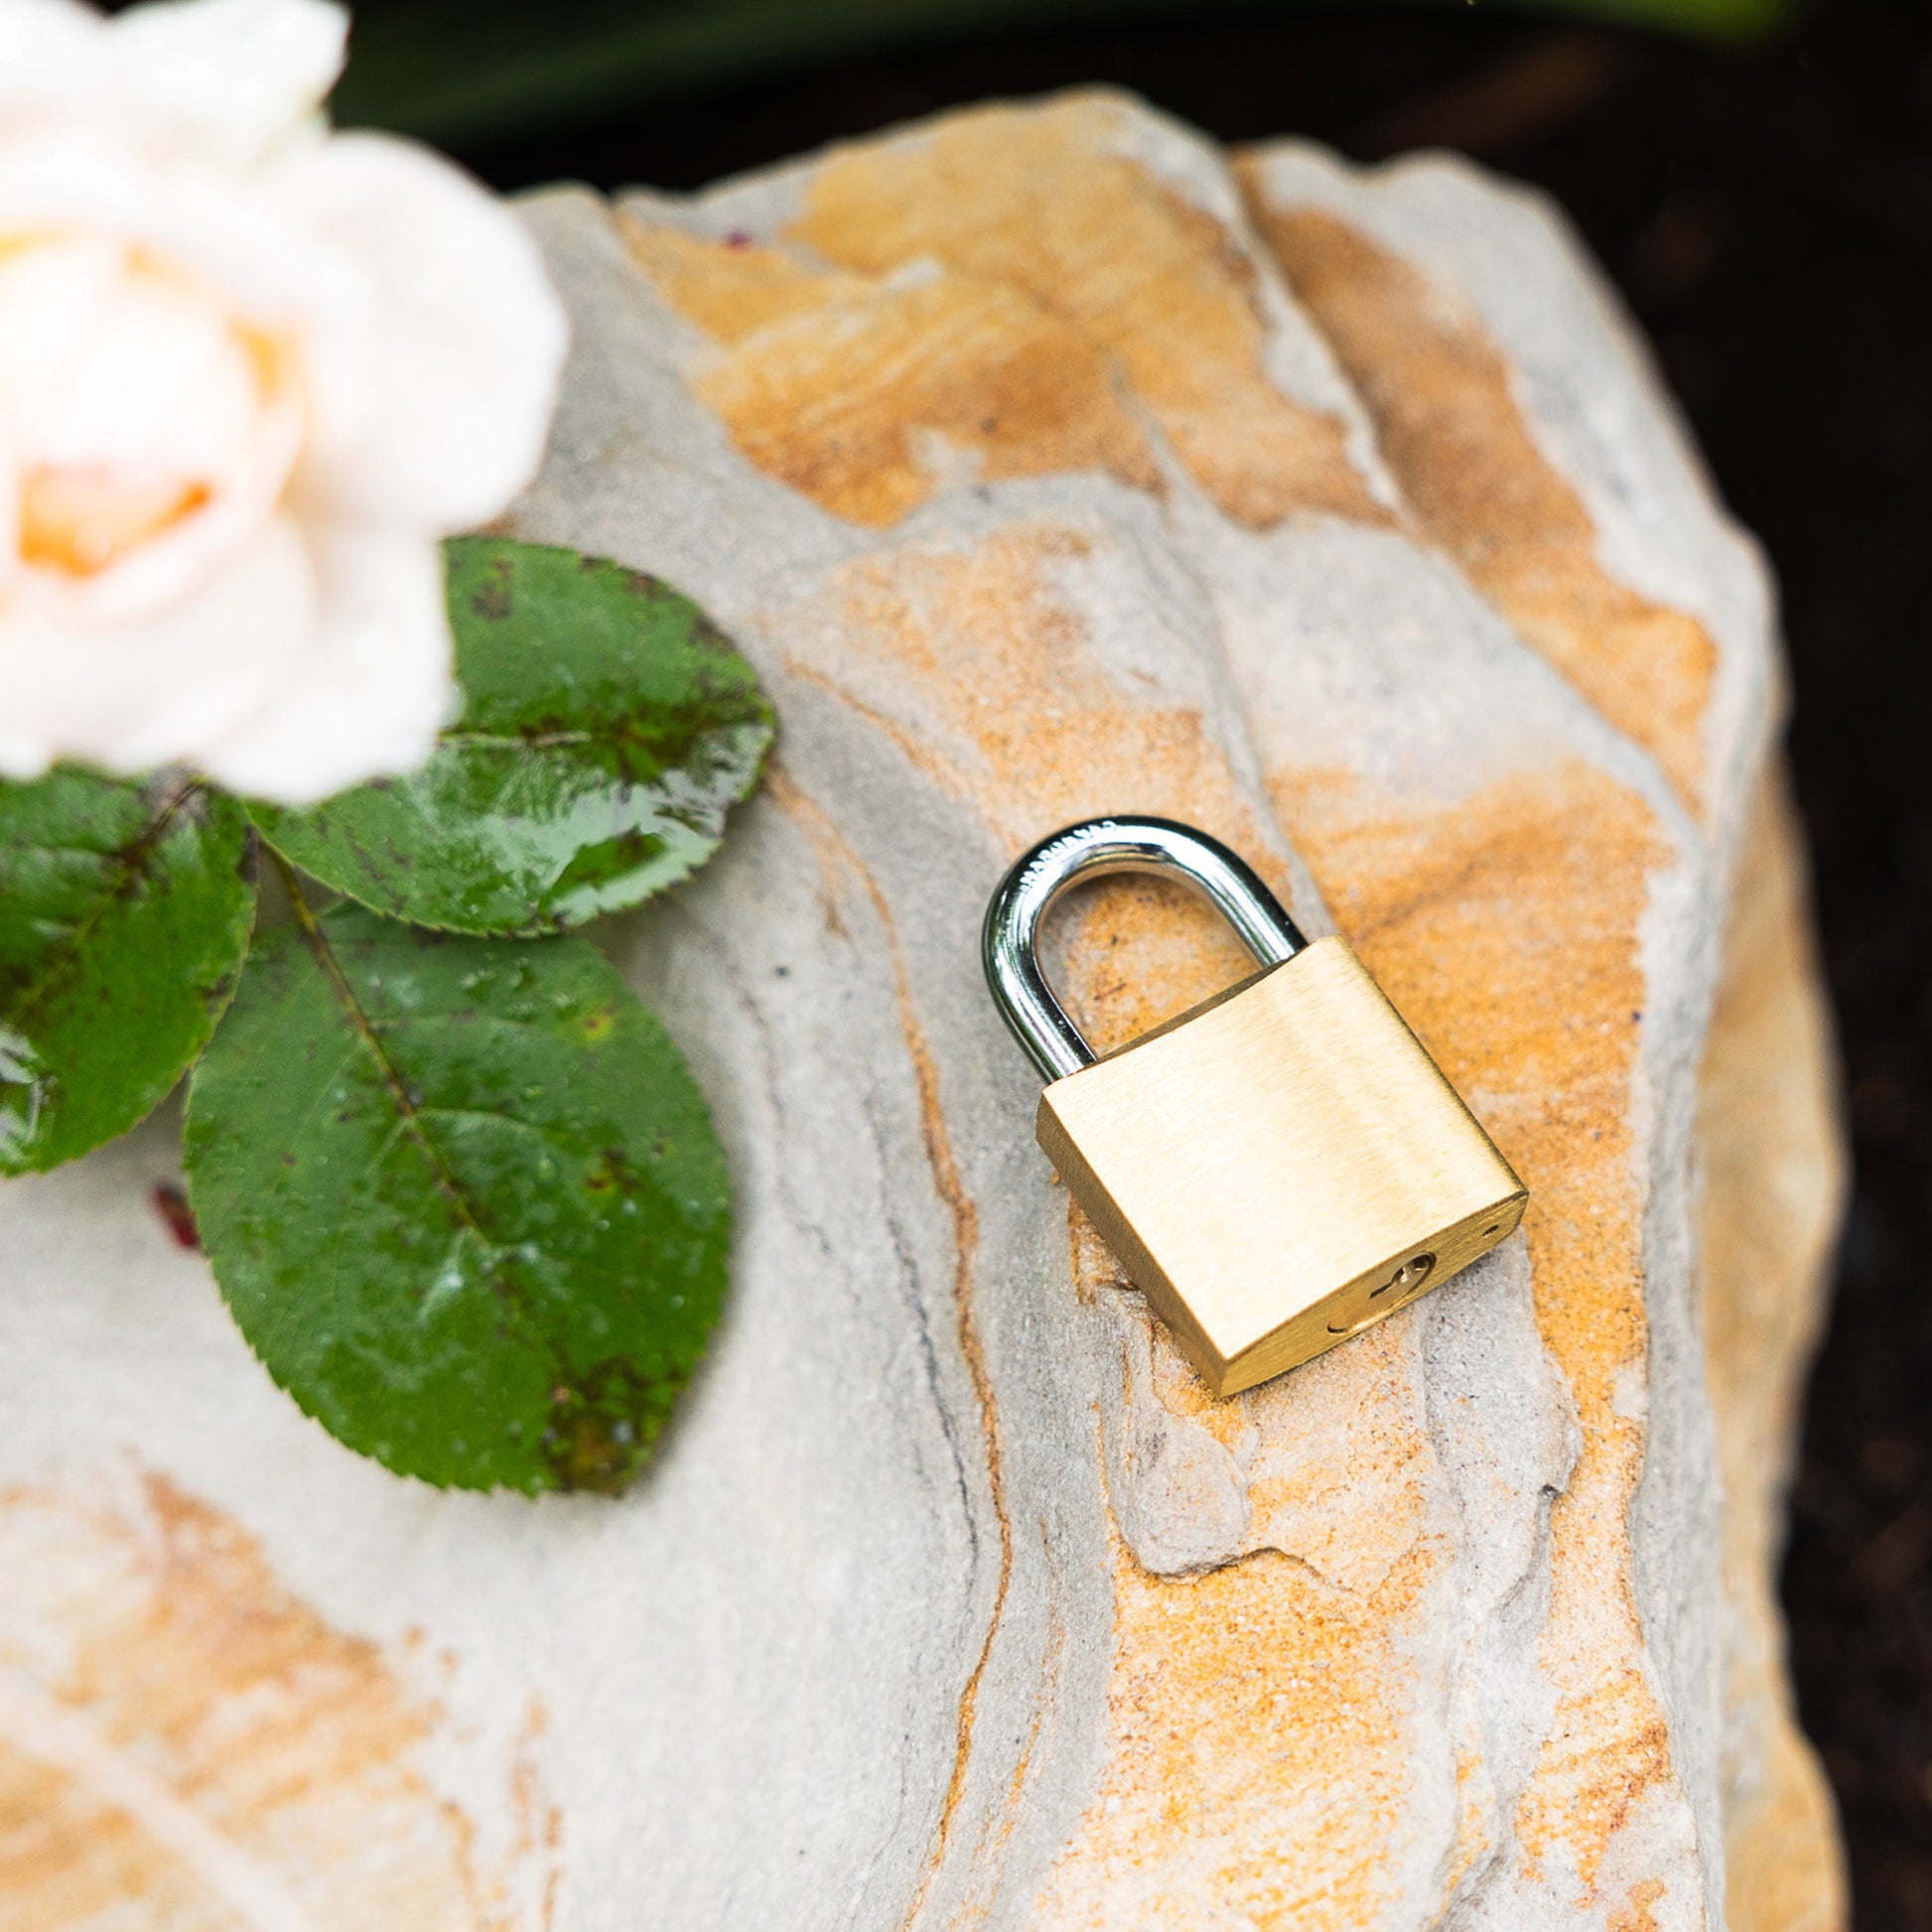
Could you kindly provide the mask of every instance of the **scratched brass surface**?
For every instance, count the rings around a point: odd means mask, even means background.
[[[1528,1198],[1522,1183],[1343,940],[1332,936],[1042,1092],[1036,1136],[1071,1191],[1217,1395],[1231,1394],[1302,1363],[1446,1281],[1515,1229]],[[1434,1256],[1417,1280],[1413,1263]]]

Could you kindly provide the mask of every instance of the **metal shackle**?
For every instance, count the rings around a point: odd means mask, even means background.
[[[1049,836],[1023,855],[1007,873],[989,903],[982,931],[983,964],[992,996],[1014,1036],[1049,1083],[1092,1065],[1097,1057],[1048,986],[1037,957],[1038,934],[1045,914],[1060,895],[1081,879],[1113,872],[1173,873],[1210,899],[1262,967],[1278,965],[1303,950],[1308,942],[1265,884],[1245,862],[1217,840],[1177,822],[1154,817],[1111,816],[1078,823]]]

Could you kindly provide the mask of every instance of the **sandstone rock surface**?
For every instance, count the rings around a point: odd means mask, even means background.
[[[662,573],[705,603],[761,666],[783,720],[776,770],[703,877],[623,929],[622,956],[689,1051],[731,1146],[742,1207],[730,1316],[655,1469],[625,1501],[445,1496],[391,1478],[329,1442],[272,1388],[147,1203],[176,1155],[166,1120],[73,1170],[0,1188],[0,1928],[423,1932],[998,1927],[1138,1932],[1354,1928],[1833,1929],[1845,1915],[1829,1800],[1789,1712],[1770,1578],[1795,1400],[1837,1204],[1838,1140],[1794,841],[1771,770],[1779,675],[1764,572],[1718,506],[1626,326],[1546,207],[1449,159],[1358,173],[1296,143],[1229,158],[1126,99],[1089,95],[962,114],[684,200],[555,190],[526,207],[576,318],[578,342],[549,465],[512,526]],[[1018,846],[1069,818],[1126,806],[1195,820],[1254,857],[1310,930],[1345,930],[1533,1188],[1525,1230],[1461,1279],[1293,1376],[1213,1404],[1055,1186],[1030,1139],[1035,1085],[986,1004],[975,947],[983,897]],[[1056,928],[1058,979],[1096,1040],[1124,1039],[1239,971],[1234,945],[1184,894],[1137,880],[1085,894]]]

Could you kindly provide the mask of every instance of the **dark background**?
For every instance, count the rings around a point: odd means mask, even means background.
[[[1783,588],[1795,692],[1791,753],[1813,851],[1826,957],[1847,1068],[1858,1171],[1832,1323],[1811,1387],[1785,1587],[1803,1720],[1822,1751],[1845,1816],[1860,1932],[1932,1928],[1932,5],[1829,0],[1777,45],[1727,53],[1475,10],[1219,13],[972,40],[860,59],[525,141],[461,149],[460,158],[506,190],[562,177],[681,188],[959,102],[1098,80],[1126,86],[1226,141],[1309,132],[1365,161],[1424,144],[1453,145],[1552,192],[1570,211],[1643,323],[1733,511],[1765,541]]]

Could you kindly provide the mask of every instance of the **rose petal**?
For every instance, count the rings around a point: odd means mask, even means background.
[[[542,456],[569,333],[534,243],[511,214],[456,169],[426,152],[382,136],[350,134],[290,158],[270,180],[282,207],[361,257],[374,273],[374,326],[365,331],[319,330],[309,348],[315,415],[299,486],[347,517],[412,519],[444,532],[472,526],[499,513],[529,479]]]
[[[120,14],[110,25],[116,74],[129,105],[154,133],[184,148],[240,168],[253,165],[311,118],[343,69],[347,14],[327,0],[153,0]]]
[[[249,168],[311,124],[342,68],[347,16],[330,0],[171,0],[136,7],[110,20],[73,0],[0,0],[0,134],[55,120],[106,128],[155,152],[195,154],[232,168]]]
[[[158,160],[122,134],[96,127],[63,125],[0,141],[0,238],[38,238],[68,232],[140,243],[172,268],[201,277],[243,319],[268,331],[315,326],[315,319],[372,313],[375,298],[372,271],[351,251],[297,223],[251,180],[192,159]]]
[[[315,635],[318,593],[310,552],[292,518],[277,515],[191,596],[133,622],[64,626],[45,612],[11,602],[0,610],[0,729],[13,768],[68,757],[126,773],[198,757],[206,746],[220,740],[284,686]]]
[[[0,132],[4,132],[12,122],[65,106],[91,107],[101,89],[105,22],[89,8],[70,0],[0,0]]]
[[[0,778],[27,783],[45,775],[53,761],[50,751],[44,744],[13,733],[0,724]]]
[[[265,706],[202,755],[202,768],[232,790],[282,803],[308,805],[363,779],[407,771],[422,763],[459,698],[452,674],[454,647],[448,624],[440,546],[432,541],[337,530],[316,543],[322,603],[319,621],[299,666]]]
[[[57,567],[20,591],[110,622],[171,603],[251,535],[275,504],[293,464],[301,433],[301,401],[286,375],[276,383],[273,356],[202,288],[139,258],[114,239],[88,235],[0,254],[0,414],[9,422],[10,472],[99,494],[104,516],[114,501],[181,505],[126,550],[75,577]]]

